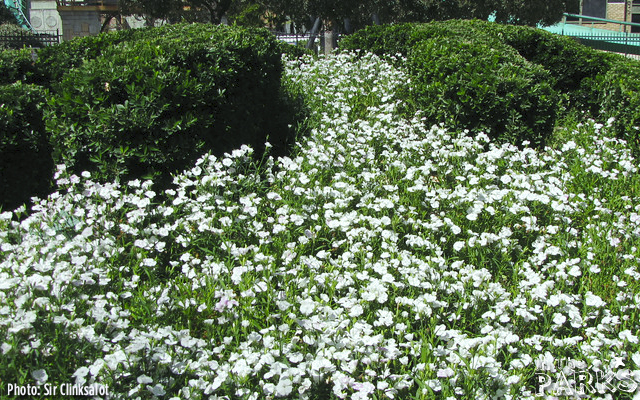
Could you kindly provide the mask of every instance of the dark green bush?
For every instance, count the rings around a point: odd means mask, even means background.
[[[557,112],[558,96],[549,83],[550,78],[547,71],[526,61],[515,52],[501,47],[495,48],[484,44],[448,38],[429,39],[415,47],[409,58],[409,70],[414,86],[414,95],[417,106],[424,111],[430,123],[444,122],[449,128],[458,129],[481,130],[500,142],[519,144],[526,140],[537,146],[543,145],[553,129]]]
[[[42,197],[47,195],[51,186],[53,170],[53,164],[50,145],[43,120],[43,106],[45,102],[45,94],[38,86],[17,84],[0,86],[0,204],[3,209],[13,209],[24,203],[28,203],[31,197],[36,196]]]
[[[612,126],[618,137],[627,141],[636,159],[640,159],[640,63],[632,60],[617,62],[600,83],[600,91],[602,95],[601,112],[601,116],[603,120],[614,118]]]
[[[127,30],[84,37],[66,41],[54,46],[49,46],[38,50],[38,57],[33,68],[35,72],[30,82],[49,87],[52,84],[61,80],[63,76],[71,70],[81,65],[86,60],[94,59],[103,54],[104,51],[118,44],[134,38],[144,36],[151,28],[142,28],[144,29]]]
[[[382,57],[389,55],[395,56],[399,54],[405,57],[409,57],[415,46],[434,38],[454,38],[467,40],[482,41],[486,44],[499,47],[501,42],[484,29],[486,22],[474,20],[452,20],[450,21],[437,21],[424,24],[409,23],[394,25],[388,25],[370,26],[356,32],[342,39],[340,43],[340,49],[347,51],[367,51]]]
[[[287,55],[292,58],[297,58],[301,57],[305,55],[310,55],[314,57],[315,53],[312,49],[308,49],[303,45],[294,45],[286,43],[287,42],[279,42],[280,48],[280,52]]]
[[[550,72],[550,83],[556,91],[565,95],[568,101],[565,107],[569,110],[588,111],[591,116],[597,116],[600,111],[600,96],[597,90],[598,84],[610,68],[620,60],[619,56],[595,50],[580,44],[573,39],[550,33],[537,28],[499,24],[486,21],[472,20],[451,20],[434,22],[426,24],[408,24],[370,27],[362,30],[342,40],[341,48],[345,50],[365,50],[380,55],[391,55],[399,53],[405,56],[410,56],[412,49],[423,41],[437,37],[469,40],[498,48],[502,45],[513,48],[523,57],[530,62],[541,66]]]
[[[32,80],[32,77],[35,71],[34,61],[35,57],[35,50],[29,49],[21,49],[19,50],[6,50],[0,51],[0,83],[1,85],[14,83],[18,81],[28,82]]]
[[[340,49],[353,51],[360,50],[372,52],[380,56],[401,54],[407,58],[413,88],[407,91],[407,102],[427,115],[429,123],[443,123],[454,129],[482,130],[497,140],[519,144],[525,140],[535,145],[543,145],[553,129],[558,112],[559,96],[553,88],[556,80],[544,69],[527,61],[505,41],[502,26],[484,21],[467,21],[443,21],[424,24],[408,24],[368,27],[342,40]]]
[[[415,33],[418,28],[417,24],[406,23],[397,25],[379,25],[369,26],[343,38],[338,45],[341,51],[366,51],[377,55],[380,57],[399,54],[406,57],[418,41]],[[422,39],[429,39],[431,35]]]
[[[595,83],[602,78],[610,68],[620,60],[619,56],[610,54],[587,47],[570,38],[550,33],[540,29],[526,27],[502,25],[494,26],[489,25],[496,36],[500,37],[505,43],[514,48],[526,59],[547,69],[555,79],[554,88],[560,92],[567,94],[570,101],[568,105],[571,109],[578,109],[586,111],[595,116],[599,110],[599,96],[594,91]]]
[[[172,172],[188,167],[196,158],[209,150],[218,155],[248,143],[260,152],[266,138],[277,147],[286,144],[288,134],[286,112],[281,103],[280,80],[282,70],[280,45],[269,31],[210,25],[175,25],[156,29],[155,34],[146,30],[144,40],[130,40],[103,50],[103,55],[86,61],[79,67],[68,72],[60,83],[54,86],[55,94],[48,115],[48,127],[52,134],[55,161],[66,163],[68,168],[77,173],[83,170],[97,171],[100,180],[110,180],[118,177],[128,179],[158,174],[165,183]]]

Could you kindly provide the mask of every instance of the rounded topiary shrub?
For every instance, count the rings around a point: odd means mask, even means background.
[[[279,124],[282,108],[280,103],[281,61],[280,45],[269,31],[210,25],[176,25],[157,29],[155,36],[147,32],[144,39],[125,41],[103,52],[101,56],[86,61],[79,67],[67,73],[61,82],[53,87],[55,93],[48,116],[48,127],[52,134],[55,160],[66,164],[70,170],[78,173],[84,170],[95,171],[99,180],[129,179],[159,175],[161,181],[169,181],[171,173],[187,167],[205,152],[220,154],[248,144],[260,151],[267,139],[277,145],[287,133]]]
[[[51,148],[43,119],[43,106],[45,102],[45,95],[40,87],[19,83],[0,86],[0,204],[4,210],[12,209],[29,202],[31,197],[35,196],[42,197],[48,195],[51,185],[53,170],[53,162],[51,156]]]
[[[627,141],[636,159],[640,159],[640,63],[632,60],[617,62],[600,83],[601,103],[601,120],[612,118],[612,127],[618,137]]]
[[[536,146],[542,146],[553,130],[558,106],[558,96],[549,83],[550,78],[547,71],[526,61],[513,50],[503,46],[496,48],[485,44],[448,38],[435,38],[415,47],[408,60],[410,73],[415,86],[413,95],[418,108],[423,110],[431,123],[444,123],[450,128],[462,130],[483,131],[496,140],[516,144],[527,141]]]
[[[66,74],[73,69],[78,67],[87,60],[94,59],[100,56],[108,49],[118,44],[134,38],[138,38],[142,37],[152,28],[142,28],[115,32],[103,33],[91,36],[74,38],[73,40],[68,40],[54,46],[48,46],[37,50],[37,58],[34,63],[34,73],[29,83],[34,83],[48,87],[52,84],[61,81]]]

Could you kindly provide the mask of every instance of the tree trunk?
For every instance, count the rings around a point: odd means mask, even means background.
[[[324,54],[331,54],[337,46],[337,41],[339,32],[338,25],[335,21],[330,21],[327,25],[327,29],[325,30],[324,47]]]
[[[377,13],[373,13],[375,14],[372,14],[372,20],[375,25],[381,25],[381,22],[378,14]]]
[[[317,33],[320,27],[320,22],[321,22],[319,17],[318,16],[315,20],[312,30],[311,30],[309,39],[306,48],[311,50],[314,46],[316,37],[317,37]]]
[[[345,33],[349,34],[352,33],[352,29],[351,22],[350,18],[346,18],[345,17],[344,22]]]

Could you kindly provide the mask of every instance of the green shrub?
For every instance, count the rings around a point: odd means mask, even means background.
[[[409,70],[414,86],[415,100],[418,107],[425,112],[430,123],[439,123],[444,121],[447,126],[457,129],[481,130],[501,142],[519,144],[526,140],[535,145],[543,145],[553,129],[557,112],[558,96],[549,84],[550,76],[545,70],[526,61],[516,53],[502,47],[495,48],[484,44],[447,38],[430,39],[415,47],[409,59]]]
[[[601,116],[604,121],[613,117],[612,127],[619,138],[625,139],[628,143],[636,159],[640,159],[640,63],[632,60],[616,63],[602,80],[599,87],[602,97]]]
[[[343,38],[338,45],[341,51],[365,51],[375,54],[380,57],[399,54],[406,57],[418,40],[414,34],[418,26],[417,24],[406,23],[397,25],[379,25],[369,26]],[[431,37],[426,37],[423,39],[428,39]]]
[[[51,155],[51,148],[43,119],[43,106],[45,102],[45,94],[38,86],[17,84],[0,86],[0,204],[3,209],[13,209],[24,203],[28,202],[32,196],[46,196],[50,190],[53,171],[53,163]]]
[[[0,85],[10,84],[19,81],[27,82],[31,81],[35,71],[34,62],[35,54],[33,49],[21,49],[19,50],[6,50],[0,51]]]
[[[288,132],[280,98],[281,59],[280,46],[269,31],[210,25],[175,25],[142,32],[144,40],[130,40],[103,50],[102,56],[87,60],[81,66],[66,73],[61,83],[54,85],[55,96],[52,100],[48,118],[54,148],[54,159],[77,173],[85,170],[96,171],[100,180],[129,179],[159,174],[165,184],[171,173],[186,167],[205,152],[210,151],[218,155],[248,143],[260,152],[266,138],[277,147],[287,141]]]
[[[567,100],[565,107],[569,110],[588,111],[592,117],[600,114],[600,95],[597,89],[609,69],[621,60],[619,56],[595,50],[580,44],[573,39],[550,33],[543,30],[529,27],[506,25],[477,20],[451,20],[434,22],[426,24],[408,24],[370,27],[357,32],[341,41],[341,48],[345,50],[364,50],[372,52],[380,56],[400,54],[409,57],[415,46],[431,38],[453,38],[481,43],[496,48],[507,46],[514,49],[529,62],[539,65],[550,72],[549,82],[557,92],[562,93]]]
[[[599,96],[593,91],[594,83],[601,79],[612,66],[617,63],[620,57],[590,48],[579,43],[573,39],[530,27],[510,26],[500,26],[494,27],[494,34],[502,38],[505,43],[514,48],[526,59],[547,69],[555,79],[554,88],[560,92],[567,94],[570,101],[568,105],[570,109],[579,109],[590,112],[594,117],[599,111]]]
[[[340,43],[340,49],[346,51],[365,51],[373,53],[381,57],[400,55],[408,57],[416,46],[427,40],[435,38],[453,38],[477,41],[481,40],[486,44],[499,47],[501,42],[484,30],[486,22],[474,20],[453,20],[449,21],[436,21],[424,24],[408,23],[393,25],[370,26],[356,32],[342,39]]]
[[[285,54],[291,58],[299,58],[305,55],[315,56],[316,54],[313,50],[305,48],[307,47],[301,44],[296,45],[285,43],[287,42],[279,41],[280,49],[280,53]]]
[[[54,83],[61,81],[64,75],[73,69],[81,66],[84,61],[94,59],[100,56],[108,49],[120,43],[143,38],[148,35],[151,28],[136,29],[124,30],[116,32],[103,33],[96,35],[76,38],[66,41],[54,46],[48,46],[38,50],[38,56],[34,66],[36,72],[30,82],[45,86],[49,86]]]

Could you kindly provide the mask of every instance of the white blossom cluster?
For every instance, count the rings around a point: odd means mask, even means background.
[[[88,173],[70,177],[60,165],[57,175],[60,190],[36,204],[36,212],[17,222],[9,212],[0,215],[0,350],[4,361],[0,371],[2,382],[14,381],[26,370],[33,383],[106,384],[116,399],[428,398],[533,399],[537,395],[536,365],[567,358],[596,369],[627,372],[640,385],[640,250],[640,179],[625,143],[608,137],[606,126],[590,123],[564,134],[567,143],[541,151],[491,143],[485,134],[467,135],[425,125],[420,117],[405,118],[397,111],[402,105],[396,93],[408,83],[405,73],[372,55],[341,54],[325,58],[287,61],[286,82],[309,94],[315,127],[309,137],[301,138],[292,157],[265,158],[259,166],[246,146],[220,158],[204,155],[193,168],[175,177],[176,188],[159,197],[148,182],[95,184]]]

